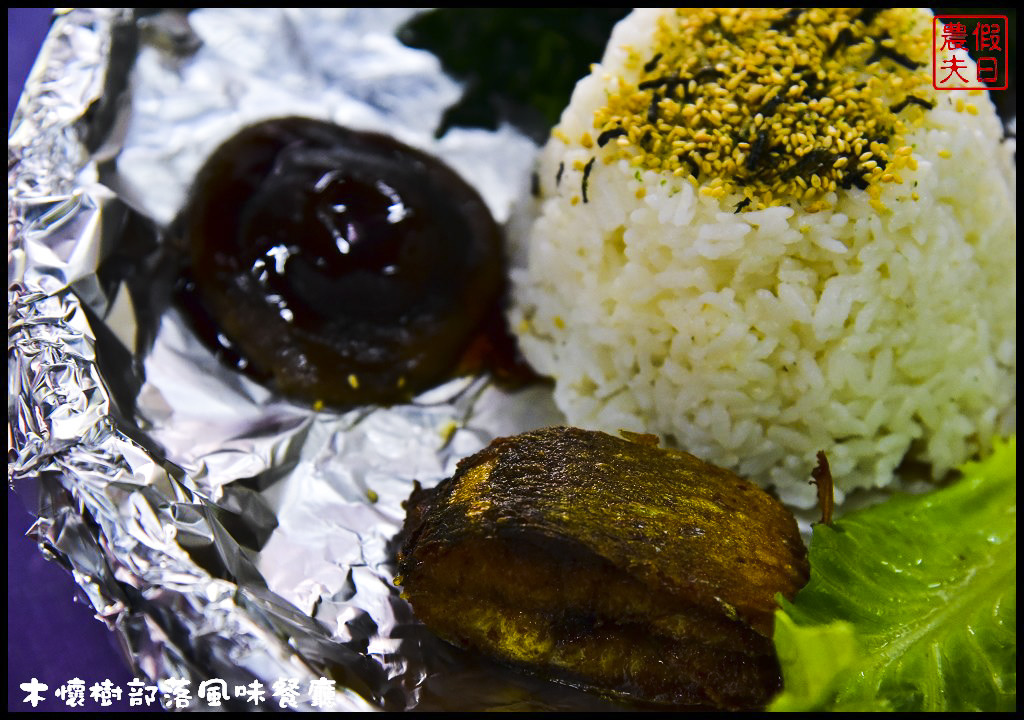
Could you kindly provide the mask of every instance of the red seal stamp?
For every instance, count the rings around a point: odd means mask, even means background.
[[[1007,15],[936,15],[932,22],[932,76],[933,88],[941,90],[962,90],[977,89],[1004,90],[1008,88],[1009,29]],[[970,60],[972,54],[976,62]]]

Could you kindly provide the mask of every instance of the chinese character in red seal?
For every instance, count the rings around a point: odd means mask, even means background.
[[[1004,15],[938,15],[933,18],[932,47],[932,79],[934,88],[940,90],[972,90],[976,89],[1003,90],[1008,89],[1008,18]]]
[[[961,82],[965,83],[970,82],[960,74],[960,70],[964,70],[967,66],[966,62],[962,61],[954,54],[946,60],[942,67],[943,70],[951,70],[941,82],[946,83],[955,75]]]
[[[983,57],[978,59],[978,79],[990,84],[996,84],[998,81],[998,68],[997,64],[993,58]]]
[[[946,25],[942,28],[942,45],[941,50],[957,50],[966,48],[967,28],[963,23],[953,22]]]
[[[976,49],[980,52],[993,51],[998,52],[1002,52],[1000,45],[1000,40],[1002,28],[999,24],[993,23],[979,23],[975,28],[973,32]]]

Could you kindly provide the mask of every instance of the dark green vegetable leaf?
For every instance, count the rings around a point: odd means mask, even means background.
[[[429,50],[439,57],[445,70],[467,86],[463,99],[446,113],[439,136],[452,126],[496,127],[501,122],[510,122],[542,143],[567,104],[576,82],[588,73],[590,64],[600,61],[613,25],[628,13],[629,8],[597,8],[585,10],[561,8],[446,8],[419,15],[398,31],[399,39],[408,46]]]
[[[785,690],[773,701],[772,710],[1015,710],[1016,702],[1016,438],[998,444],[989,459],[962,467],[964,477],[951,486],[922,496],[900,496],[878,506],[849,515],[830,526],[816,525],[810,546],[811,580],[792,602],[783,601],[777,616],[775,640],[783,670]]]

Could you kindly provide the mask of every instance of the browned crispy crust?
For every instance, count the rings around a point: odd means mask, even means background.
[[[429,491],[417,490],[409,500],[405,542],[399,555],[399,583],[419,618],[443,638],[460,646],[474,648],[555,679],[645,701],[675,705],[738,709],[761,707],[779,687],[779,670],[771,639],[776,592],[790,598],[808,579],[807,555],[793,517],[781,504],[751,483],[683,452],[659,448],[650,436],[627,434],[627,440],[603,433],[560,427],[499,439],[484,450],[460,462],[455,475]]]

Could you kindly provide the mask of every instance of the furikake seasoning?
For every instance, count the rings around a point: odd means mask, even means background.
[[[930,77],[930,37],[920,31],[919,20],[911,10],[745,9],[683,9],[662,16],[649,49],[630,49],[629,65],[636,73],[612,86],[605,106],[596,112],[593,126],[604,164],[626,159],[635,167],[689,179],[702,193],[713,197],[740,196],[736,212],[795,202],[812,212],[827,207],[830,193],[853,188],[868,191],[875,201],[879,183],[902,182],[900,170],[917,166],[910,147],[904,144],[903,137],[935,103]],[[593,148],[588,132],[582,144]]]

